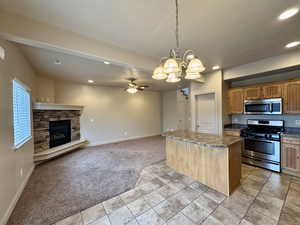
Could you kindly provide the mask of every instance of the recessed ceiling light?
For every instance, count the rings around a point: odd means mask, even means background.
[[[92,80],[88,80],[88,83],[94,83],[94,81]]]
[[[54,64],[59,65],[63,64],[62,63],[59,59],[56,59],[54,62]]]
[[[105,61],[104,60],[104,64],[109,65],[110,63],[111,62]]]
[[[299,12],[299,8],[292,8],[290,9],[289,9],[280,14],[278,18],[280,20],[285,20],[289,18],[290,18],[295,15]]]
[[[214,70],[216,70],[220,69],[220,66],[216,65],[215,66],[214,65],[212,69]]]
[[[289,48],[295,47],[299,45],[300,45],[300,41],[297,41],[289,43],[284,47]]]

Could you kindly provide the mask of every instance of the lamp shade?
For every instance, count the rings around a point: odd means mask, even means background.
[[[189,63],[188,65],[187,72],[196,73],[200,73],[204,71],[205,69],[205,68],[202,63],[198,58],[193,58]]]
[[[160,66],[156,68],[153,73],[152,78],[158,80],[168,79],[167,78],[168,76],[167,75],[164,71],[163,67],[161,66]]]
[[[172,73],[176,73],[180,72],[180,68],[178,62],[177,63],[176,59],[172,58],[169,58],[164,64],[164,72],[168,74]]]
[[[201,74],[197,72],[198,73],[186,72],[186,74],[185,79],[189,79],[190,80],[195,79],[199,79],[201,76]]]
[[[177,73],[171,73],[167,76],[169,77],[167,78],[166,82],[173,83],[179,82],[181,79],[178,75]]]
[[[137,91],[137,88],[133,87],[130,87],[126,89],[127,92],[131,94],[133,94],[137,93],[138,89]]]

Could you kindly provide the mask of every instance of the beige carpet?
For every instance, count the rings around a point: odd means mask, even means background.
[[[153,137],[94,147],[91,147],[79,150],[37,166],[26,187],[7,225],[50,225],[64,218],[77,213],[98,203],[102,202],[128,190],[134,187],[139,176],[139,172],[145,167],[151,164],[165,159],[164,148],[164,138],[157,136]]]

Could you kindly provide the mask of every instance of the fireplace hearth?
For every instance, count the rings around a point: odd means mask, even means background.
[[[50,148],[51,148],[65,144],[71,142],[71,120],[62,120],[58,121],[50,121],[49,125],[50,143],[49,142]]]

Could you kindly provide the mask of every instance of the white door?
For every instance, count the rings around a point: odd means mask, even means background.
[[[196,98],[196,130],[197,132],[214,134],[218,134],[217,119],[216,114],[217,116],[215,98],[215,94],[213,93],[208,93],[210,94],[205,94],[197,95]]]

